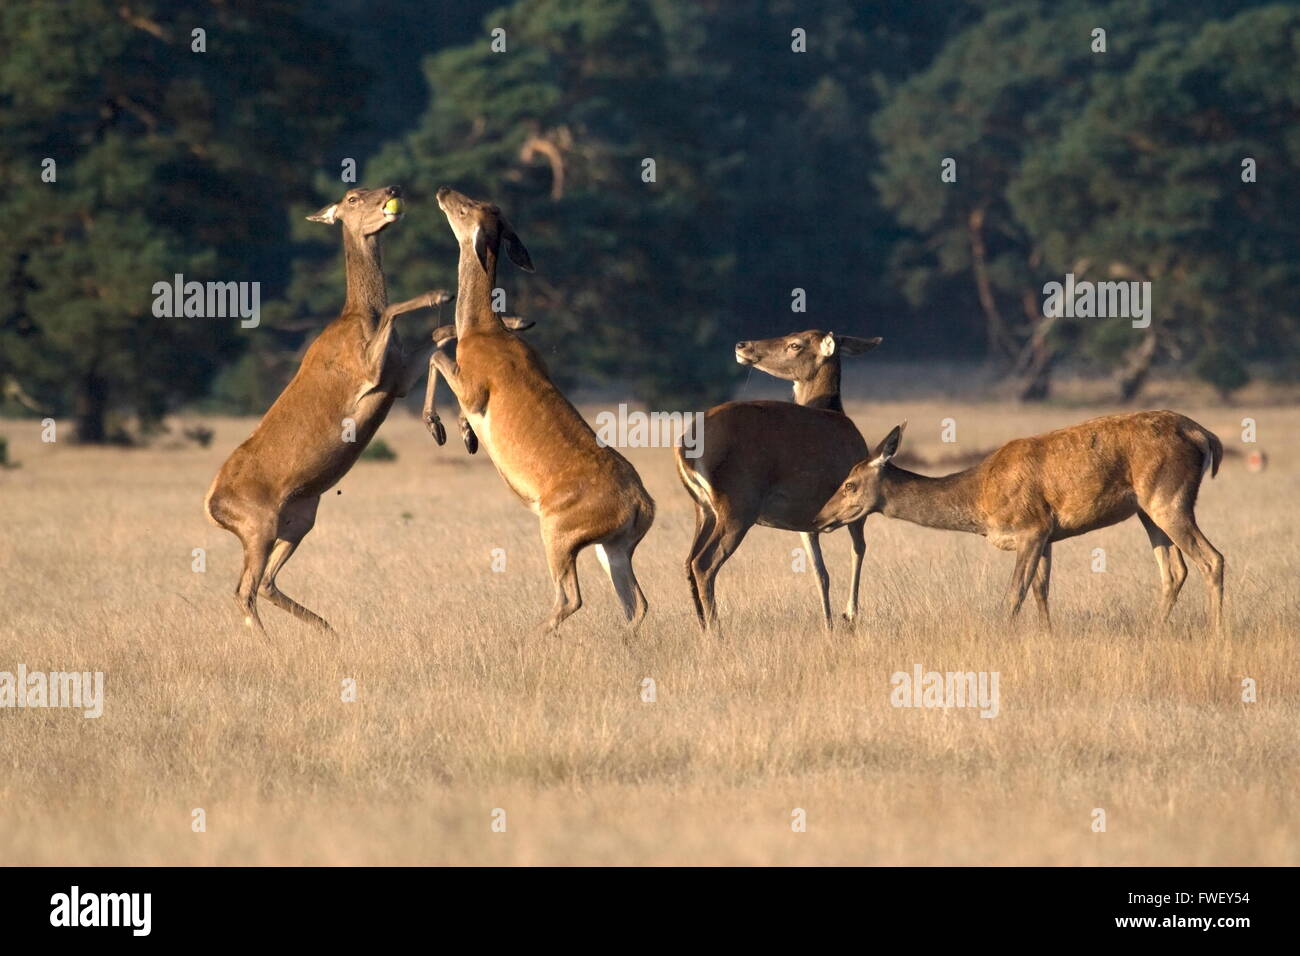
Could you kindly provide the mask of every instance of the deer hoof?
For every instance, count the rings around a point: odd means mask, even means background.
[[[461,430],[463,441],[468,453],[472,455],[477,453],[479,443],[476,435],[471,426],[467,423],[462,423]]]
[[[437,415],[425,418],[425,422],[431,434],[439,446],[445,445],[446,439],[446,430]]]

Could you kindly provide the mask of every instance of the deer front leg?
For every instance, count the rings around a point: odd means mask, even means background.
[[[446,431],[436,411],[435,400],[438,371],[435,357],[449,343],[455,341],[456,337],[454,325],[448,324],[435,329],[432,335],[431,351],[428,357],[428,378],[424,405],[422,411],[422,418],[439,447],[444,445],[446,440]]]
[[[375,332],[367,343],[365,357],[369,380],[372,388],[380,382],[393,329],[393,320],[396,316],[422,308],[438,306],[450,300],[451,296],[443,290],[432,290],[408,300],[388,306],[383,312]]]
[[[446,437],[445,429],[436,413],[434,392],[436,388],[437,370],[431,356],[429,364],[429,376],[423,413],[423,419],[439,446],[445,443]],[[459,429],[468,454],[475,454],[478,449],[478,439],[466,417],[462,407],[458,415]],[[433,334],[435,345],[439,349],[456,338],[453,325],[439,327]]]
[[[459,366],[440,348],[434,352],[430,362],[430,382],[426,397],[426,407],[432,415],[432,403],[431,394],[438,372],[446,379],[456,397],[461,409],[460,419],[462,436],[470,453],[476,453],[478,445],[478,439],[465,416],[465,408],[478,408],[483,404],[481,396],[467,394],[466,389],[459,376]],[[445,431],[443,437],[445,441]]]
[[[829,577],[824,561],[819,540],[819,535],[815,533],[801,533],[804,550],[811,560],[815,571],[824,624],[828,631],[833,628],[829,598]]]
[[[468,453],[472,455],[477,453],[479,446],[479,440],[466,416],[462,406],[458,415],[458,422],[462,440]],[[521,332],[533,327],[535,322],[517,315],[501,315],[501,319],[505,327],[512,332]],[[429,421],[428,414],[432,407],[432,397],[426,396],[426,422],[432,430],[434,426]],[[441,431],[442,427],[440,422],[436,425]],[[431,372],[431,383],[435,373]],[[453,335],[455,327],[450,327]],[[435,332],[435,340],[439,334]],[[441,438],[438,444],[442,444]]]
[[[1007,616],[1010,620],[1016,617],[1035,577],[1042,554],[1050,539],[1050,533],[1035,534],[1021,539],[1018,546],[1016,564],[1007,596],[1008,612]]]
[[[435,408],[435,394],[438,377],[438,371],[435,359],[438,353],[436,345],[434,352],[430,355],[428,363],[428,375],[425,398],[422,415],[423,420],[439,447],[446,443],[446,431],[440,420]]]
[[[856,622],[859,599],[860,578],[865,552],[865,537],[864,530],[865,518],[848,526],[852,547],[852,556],[849,599],[843,618],[847,622],[852,623]]]
[[[468,453],[472,455],[477,453],[479,445],[477,436],[462,409],[459,415],[458,420],[459,427],[463,443]]]

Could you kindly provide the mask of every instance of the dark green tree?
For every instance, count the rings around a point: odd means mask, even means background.
[[[958,321],[983,323],[987,353],[1017,377],[1022,398],[1043,398],[1049,393],[1051,369],[1073,330],[1045,322],[1041,313],[1043,283],[1061,277],[1062,262],[1044,249],[1046,212],[1027,222],[1024,216],[1033,189],[1039,211],[1058,202],[1067,203],[1079,182],[1064,176],[1051,189],[1018,185],[1030,166],[1041,179],[1041,155],[1078,131],[1066,131],[1073,119],[1093,102],[1118,87],[1143,54],[1156,45],[1186,43],[1208,22],[1241,9],[1237,0],[1150,0],[1062,4],[1040,0],[1015,0],[1009,3],[984,3],[986,14],[946,45],[930,67],[897,87],[873,124],[873,133],[885,152],[883,171],[876,180],[884,203],[913,234],[895,249],[893,274],[915,306],[923,306],[950,295],[954,282],[973,291],[980,310],[959,312]],[[957,182],[941,182],[940,165],[945,158],[956,159]],[[1094,49],[1096,28],[1105,29],[1105,53]],[[1079,157],[1091,151],[1090,144],[1077,142],[1072,147]]]
[[[337,139],[358,109],[363,88],[339,39],[306,23],[302,3],[277,0],[147,2],[143,0],[70,0],[64,4],[8,3],[0,11],[0,174],[7,186],[0,198],[0,378],[18,383],[37,405],[57,414],[75,413],[81,440],[104,441],[110,412],[134,413],[147,430],[176,402],[205,394],[212,373],[258,331],[240,329],[236,320],[154,318],[152,285],[179,272],[190,280],[259,281],[263,299],[273,298],[286,279],[290,255],[287,207],[311,198],[306,188],[327,144]],[[53,181],[41,179],[47,157],[55,162]],[[194,30],[204,30],[200,52]]]
[[[676,68],[689,79],[687,108],[699,114],[708,132],[707,177],[719,202],[713,227],[730,252],[728,340],[783,334],[795,328],[814,327],[885,336],[891,348],[933,349],[942,337],[925,340],[909,320],[900,295],[885,279],[891,249],[900,232],[891,214],[882,207],[871,179],[880,167],[879,150],[866,131],[886,89],[927,64],[950,36],[973,17],[972,6],[963,1],[846,3],[839,0],[710,0],[696,4],[662,4],[673,31]],[[791,314],[792,289],[805,290],[808,314]]]
[[[441,184],[499,203],[529,249],[538,273],[528,276],[502,268],[508,307],[538,321],[530,335],[562,381],[572,381],[580,369],[591,380],[617,384],[647,401],[693,400],[717,391],[717,369],[728,357],[718,335],[729,245],[713,226],[713,211],[720,201],[702,176],[707,138],[678,79],[670,72],[664,36],[648,0],[531,0],[489,15],[474,42],[433,55],[425,64],[431,103],[414,131],[384,149],[366,169],[367,182],[401,182],[411,194],[411,213],[387,251],[389,271],[408,289],[455,285],[456,246],[432,195]],[[502,28],[505,52],[493,52],[491,30]]]
[[[1093,357],[1119,366],[1118,389],[1124,399],[1135,397],[1157,357],[1177,356],[1224,395],[1248,383],[1244,358],[1295,358],[1300,329],[1294,291],[1300,284],[1300,227],[1291,211],[1300,206],[1300,141],[1295,132],[1300,111],[1300,80],[1293,66],[1300,43],[1300,8],[1273,5],[1203,24],[1192,37],[1173,36],[1150,44],[1123,78],[1100,89],[1084,111],[1067,123],[1058,138],[1030,153],[1008,195],[1016,216],[1035,237],[1047,266],[1088,278],[1152,281],[1151,327],[1139,331],[1127,323],[1082,318],[1073,335]]]

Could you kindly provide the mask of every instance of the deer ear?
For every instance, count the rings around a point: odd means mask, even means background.
[[[336,216],[338,208],[338,203],[333,203],[323,208],[317,212],[306,217],[307,221],[320,222],[328,224],[333,224],[336,220]]]
[[[836,339],[833,333],[827,333],[821,340],[819,346],[820,354],[824,357],[830,357],[835,353],[837,345]]]
[[[487,253],[488,245],[486,233],[481,226],[476,225],[474,233],[472,238],[474,250],[482,267],[486,273],[488,268],[487,259]]]
[[[900,445],[903,432],[906,426],[906,420],[890,432],[877,448],[874,456],[870,463],[872,467],[880,468],[890,461],[896,454]]]
[[[532,274],[535,270],[528,252],[509,224],[502,220],[501,224],[502,232],[502,238],[505,244],[507,255],[518,267]]]
[[[880,345],[883,340],[879,337],[865,338],[854,336],[843,335],[838,338],[839,343],[846,355],[858,355],[872,350]]]

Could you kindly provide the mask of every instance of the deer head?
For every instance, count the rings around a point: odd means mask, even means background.
[[[339,201],[325,207],[306,218],[310,221],[332,224],[336,222],[342,223],[344,229],[358,237],[367,237],[377,234],[402,217],[405,208],[401,195],[401,188],[396,185],[371,189],[357,188],[349,189]]]
[[[503,243],[508,257],[525,272],[533,272],[534,268],[529,253],[495,204],[474,200],[443,186],[436,193],[439,206],[446,216],[459,244],[473,249],[485,272],[490,271],[489,254],[494,262],[499,249]]]
[[[775,377],[796,382],[811,381],[822,367],[829,363],[839,364],[842,355],[858,355],[876,348],[882,341],[880,337],[864,338],[814,330],[808,330],[770,339],[738,342],[735,348],[736,361],[740,364],[754,367]]]
[[[813,522],[820,532],[828,532],[873,513],[881,511],[885,503],[881,485],[883,470],[897,453],[906,424],[904,422],[894,428],[877,447],[871,457],[855,465],[835,493],[822,508]]]

